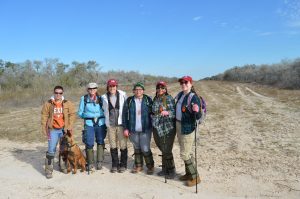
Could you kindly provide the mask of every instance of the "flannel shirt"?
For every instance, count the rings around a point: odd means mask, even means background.
[[[152,110],[154,114],[152,117],[152,123],[153,127],[157,130],[159,137],[161,137],[170,133],[175,127],[175,101],[172,97],[171,95],[165,95],[161,97],[154,97],[153,101]],[[164,117],[160,114],[162,110],[170,112],[169,113],[169,115]],[[165,104],[164,106],[163,98],[165,98]]]

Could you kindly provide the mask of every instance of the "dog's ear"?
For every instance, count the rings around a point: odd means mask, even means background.
[[[71,130],[67,130],[67,135],[70,137],[72,137],[72,134]]]

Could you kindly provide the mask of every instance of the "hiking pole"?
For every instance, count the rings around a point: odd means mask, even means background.
[[[198,182],[198,178],[197,174],[198,176],[197,161],[197,135],[196,137],[197,133],[198,125],[196,118],[196,112],[194,112],[195,126],[195,159],[196,175],[196,195],[198,192],[198,185],[197,187]]]
[[[167,184],[167,176],[166,178],[167,172],[167,168],[166,157],[164,157],[166,153],[166,132],[164,132],[163,141],[164,146],[163,149],[164,154],[162,156],[163,159],[165,159],[165,165],[163,169],[164,169],[165,184],[166,182]],[[163,120],[163,125],[165,131],[165,124],[164,120]],[[162,120],[163,118],[162,116]]]

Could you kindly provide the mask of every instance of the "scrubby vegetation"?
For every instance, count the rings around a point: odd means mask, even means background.
[[[138,81],[142,81],[146,84],[153,84],[157,81],[163,79],[169,82],[176,82],[178,78],[170,78],[159,76],[146,75],[135,71],[131,71],[127,72],[123,71],[116,71],[112,70],[107,72],[101,72],[102,67],[95,61],[82,62],[74,61],[70,64],[63,63],[57,59],[50,58],[52,59],[46,59],[42,61],[36,60],[33,61],[27,60],[21,63],[16,63],[0,59],[0,101],[5,102],[9,106],[28,106],[30,102],[36,103],[37,101],[41,104],[46,99],[48,99],[55,85],[62,85],[67,92],[69,100],[71,98],[77,99],[82,93],[87,83],[92,82],[97,82],[100,86],[101,91],[104,92],[106,81],[110,78],[116,78],[121,86],[131,88],[132,84]]]
[[[300,89],[300,58],[291,61],[289,60],[283,60],[281,63],[269,65],[266,64],[262,65],[247,65],[240,67],[235,67],[228,70],[227,69],[224,73],[205,79],[218,80],[231,81],[246,82],[250,83],[251,82],[262,84],[275,86],[280,88],[295,89]]]

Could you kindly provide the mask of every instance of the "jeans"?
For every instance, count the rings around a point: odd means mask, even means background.
[[[105,145],[104,140],[106,136],[106,126],[104,125],[100,126],[93,126],[95,127],[90,126],[86,126],[85,129],[85,137],[83,140],[85,140],[85,144],[87,149],[92,149],[94,145],[95,139],[96,137],[96,143],[100,145]]]
[[[153,133],[149,132],[148,133],[142,132],[135,132],[130,135],[129,138],[132,143],[134,147],[134,149],[141,149],[142,152],[145,153],[150,151],[150,147],[151,135]]]
[[[60,139],[63,135],[63,129],[51,129],[49,134],[48,145],[48,151],[47,151],[49,155],[54,156],[55,154],[57,145]]]

